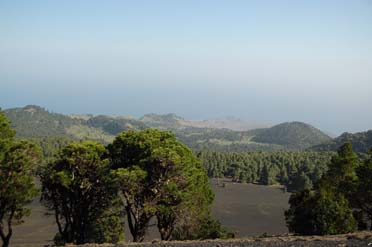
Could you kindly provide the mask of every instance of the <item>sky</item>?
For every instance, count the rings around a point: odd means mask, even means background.
[[[372,0],[314,0],[256,0],[202,0],[166,0],[100,1],[90,0],[40,1],[0,0],[0,108],[8,108],[36,104],[55,112],[68,113],[114,114],[138,116],[148,113],[174,113],[189,119],[210,119],[231,116],[247,120],[272,124],[290,121],[304,121],[330,133],[354,132],[372,129]]]

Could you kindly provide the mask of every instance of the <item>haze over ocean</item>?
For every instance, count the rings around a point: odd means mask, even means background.
[[[370,112],[372,101],[372,2],[367,0],[259,1],[195,1],[173,1],[169,0],[149,1],[40,1],[2,0],[0,6],[0,107],[5,108],[36,104],[56,112],[67,113],[120,114],[139,116],[149,112],[162,113],[172,112],[190,119],[201,119],[231,116],[263,122],[276,123],[295,120],[310,123],[324,130],[338,134],[345,131],[353,132],[372,129],[372,116]]]

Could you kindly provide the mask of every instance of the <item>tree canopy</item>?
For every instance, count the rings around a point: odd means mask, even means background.
[[[134,241],[142,241],[144,237],[151,218],[156,217],[160,234],[163,239],[171,239],[174,228],[192,230],[187,224],[197,225],[202,218],[210,217],[210,208],[214,195],[210,188],[208,177],[205,171],[190,149],[180,143],[171,132],[152,129],[141,131],[126,131],[117,136],[113,143],[108,146],[112,167],[116,172],[125,201],[124,203],[128,219],[128,224]]]
[[[119,199],[114,179],[111,174],[106,150],[102,144],[90,141],[85,141],[70,144],[63,148],[55,160],[44,166],[40,175],[42,183],[42,195],[41,199],[45,206],[54,212],[59,231],[55,240],[64,243],[70,243],[81,244],[89,242],[116,242],[122,239],[123,235],[123,230],[120,218],[121,214],[118,207]]]
[[[306,190],[292,194],[289,201],[290,205],[290,209],[285,212],[286,219],[289,230],[298,234],[312,235],[338,234],[351,232],[356,230],[358,225],[354,215],[353,204],[355,193],[355,185],[357,181],[355,170],[358,165],[358,159],[353,151],[350,143],[345,143],[338,151],[337,155],[333,157],[328,170],[317,183],[313,190]]]

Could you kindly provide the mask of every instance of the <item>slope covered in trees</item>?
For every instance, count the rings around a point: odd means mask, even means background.
[[[372,130],[368,130],[370,131],[361,132],[353,134],[349,133],[344,133],[338,137],[328,142],[312,147],[313,150],[324,151],[335,151],[339,149],[344,143],[349,142],[351,143],[354,151],[355,152],[367,153],[370,149],[372,146]]]

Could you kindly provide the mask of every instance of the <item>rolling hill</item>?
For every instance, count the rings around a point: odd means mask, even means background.
[[[4,110],[17,132],[17,138],[54,138],[58,137],[76,139],[91,139],[106,143],[111,142],[116,135],[121,132],[127,130],[142,130],[148,128],[155,128],[172,131],[184,143],[194,150],[198,150],[207,149],[221,151],[243,151],[266,150],[295,149],[299,150],[323,143],[331,141],[331,138],[319,130],[307,124],[299,122],[285,123],[268,128],[249,129],[249,124],[238,119],[231,118],[227,121],[219,122],[215,120],[187,120],[175,114],[168,114],[162,115],[151,113],[137,119],[132,117],[117,116],[93,115],[67,115],[51,112],[41,107],[33,105],[29,105],[22,108],[15,108]],[[238,129],[245,129],[245,131],[237,130]]]
[[[303,149],[319,144],[330,141],[331,139],[330,137],[318,129],[308,124],[300,122],[286,122],[266,129],[256,130],[252,141],[260,143],[264,143],[281,145],[291,149]]]

